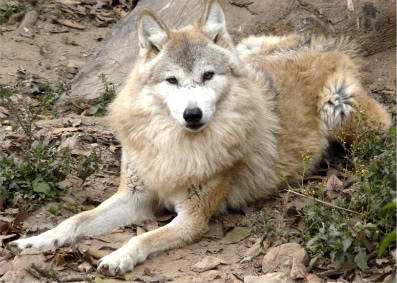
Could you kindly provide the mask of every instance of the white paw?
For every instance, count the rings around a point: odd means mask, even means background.
[[[53,229],[36,236],[30,237],[25,239],[21,239],[11,242],[9,245],[13,251],[18,252],[28,248],[36,248],[43,251],[52,250],[70,243],[71,239],[70,234],[60,233],[54,229]]]
[[[135,265],[140,262],[144,260],[144,258],[140,258],[134,251],[134,249],[128,248],[125,246],[121,248],[102,258],[100,261],[97,269],[99,273],[108,274],[114,276],[126,273],[132,271]]]

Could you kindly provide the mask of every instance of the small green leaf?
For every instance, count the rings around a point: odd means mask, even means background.
[[[42,177],[40,176],[39,176],[35,178],[32,183],[33,191],[38,193],[42,193],[47,196],[51,197],[55,196],[56,193],[51,186],[51,185],[44,181]]]
[[[364,271],[365,270],[368,268],[367,261],[368,263],[368,258],[366,253],[365,250],[362,250],[355,256],[354,260],[357,265],[360,269]]]
[[[34,140],[31,146],[33,149],[40,148],[42,147],[41,143],[37,140]]]
[[[345,238],[343,241],[343,252],[346,252],[351,245],[352,243],[352,239],[350,238]]]
[[[313,250],[314,248],[314,244],[317,240],[317,237],[315,237],[311,239],[307,242],[306,246],[309,250]]]
[[[384,207],[383,209],[387,210],[392,209],[396,209],[396,200],[393,200],[393,201],[384,206]]]
[[[341,270],[341,268],[342,268],[345,261],[345,257],[344,253],[338,253],[340,254],[336,255],[334,263],[335,270]]]
[[[314,266],[314,265],[320,256],[321,255],[317,255],[311,259],[308,266],[308,271],[310,271]]]
[[[100,107],[100,106],[98,103],[97,105],[91,106],[87,113],[87,114],[91,115],[95,115],[98,111]]]
[[[396,231],[392,231],[394,232],[389,233],[382,241],[379,248],[378,256],[382,256],[386,249],[390,244],[391,242],[396,241]]]

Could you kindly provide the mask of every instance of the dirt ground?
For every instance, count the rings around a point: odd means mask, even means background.
[[[100,257],[109,253],[120,246],[133,236],[156,228],[169,222],[173,215],[167,213],[159,216],[158,220],[140,227],[128,227],[115,231],[106,236],[83,240],[74,249],[68,248],[52,253],[43,254],[30,248],[21,255],[14,256],[0,243],[0,281],[22,281],[27,282],[42,281],[44,277],[36,276],[26,271],[32,262],[40,264],[44,267],[51,267],[67,281],[83,281],[86,276],[93,277],[96,282],[115,282],[126,280],[145,282],[243,282],[245,276],[261,274],[263,253],[248,260],[244,261],[246,251],[259,240],[260,236],[256,231],[258,223],[253,223],[263,207],[269,211],[279,211],[283,210],[285,195],[280,198],[256,204],[244,210],[215,218],[210,225],[210,230],[201,241],[183,248],[162,253],[147,260],[144,264],[138,265],[132,273],[122,278],[105,278],[95,273],[95,265]],[[67,5],[67,1],[46,1],[44,11],[29,32],[23,32],[14,25],[0,24],[0,84],[12,85],[17,83],[20,72],[37,75],[43,80],[55,84],[61,81],[70,81],[87,60],[94,49],[110,29],[112,24],[109,19],[119,20],[111,10],[99,10],[100,17],[93,14],[85,17],[73,16],[76,12]],[[92,208],[113,194],[117,189],[118,184],[120,147],[109,129],[101,125],[101,119],[71,114],[70,116],[39,122],[40,131],[36,135],[46,136],[59,146],[75,137],[73,145],[76,154],[84,154],[95,147],[101,148],[104,163],[102,171],[90,177],[83,185],[77,177],[69,177],[60,185],[71,189],[69,202],[74,202],[83,210]],[[396,52],[393,48],[367,58],[374,81],[366,85],[367,89],[375,97],[383,102],[389,102],[394,98],[396,71]],[[23,223],[23,234],[31,235],[47,230],[73,214],[65,205],[56,216],[48,212],[49,203],[31,213]],[[225,261],[216,268],[202,272],[193,271],[192,266],[209,255]],[[51,19],[65,13],[70,9],[70,19],[78,21],[81,26],[77,29],[60,24]],[[19,211],[0,212],[0,221],[11,221]],[[314,275],[297,281],[314,282],[320,279]],[[363,280],[372,281],[375,275],[360,273]],[[290,196],[289,201],[303,205],[304,200]],[[224,236],[229,233],[236,234],[230,244],[226,241]],[[299,233],[297,226],[290,228],[291,239]],[[333,280],[342,282],[343,278],[336,274]],[[237,233],[235,227],[243,227],[242,235]],[[85,5],[87,10],[95,10],[94,5]],[[99,17],[105,18],[111,23],[105,23]],[[128,10],[121,5],[117,6]]]

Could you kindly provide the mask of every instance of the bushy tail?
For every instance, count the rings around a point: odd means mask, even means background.
[[[311,36],[311,48],[326,52],[329,51],[334,51],[341,52],[345,54],[349,55],[353,58],[360,58],[365,56],[365,52],[362,48],[357,42],[357,41],[347,36],[330,37],[320,36]]]

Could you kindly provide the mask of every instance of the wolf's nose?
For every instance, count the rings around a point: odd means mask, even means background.
[[[197,108],[189,108],[185,109],[184,114],[183,112],[183,117],[187,123],[195,123],[200,122],[200,121],[202,117],[202,112],[200,108],[196,107]]]

